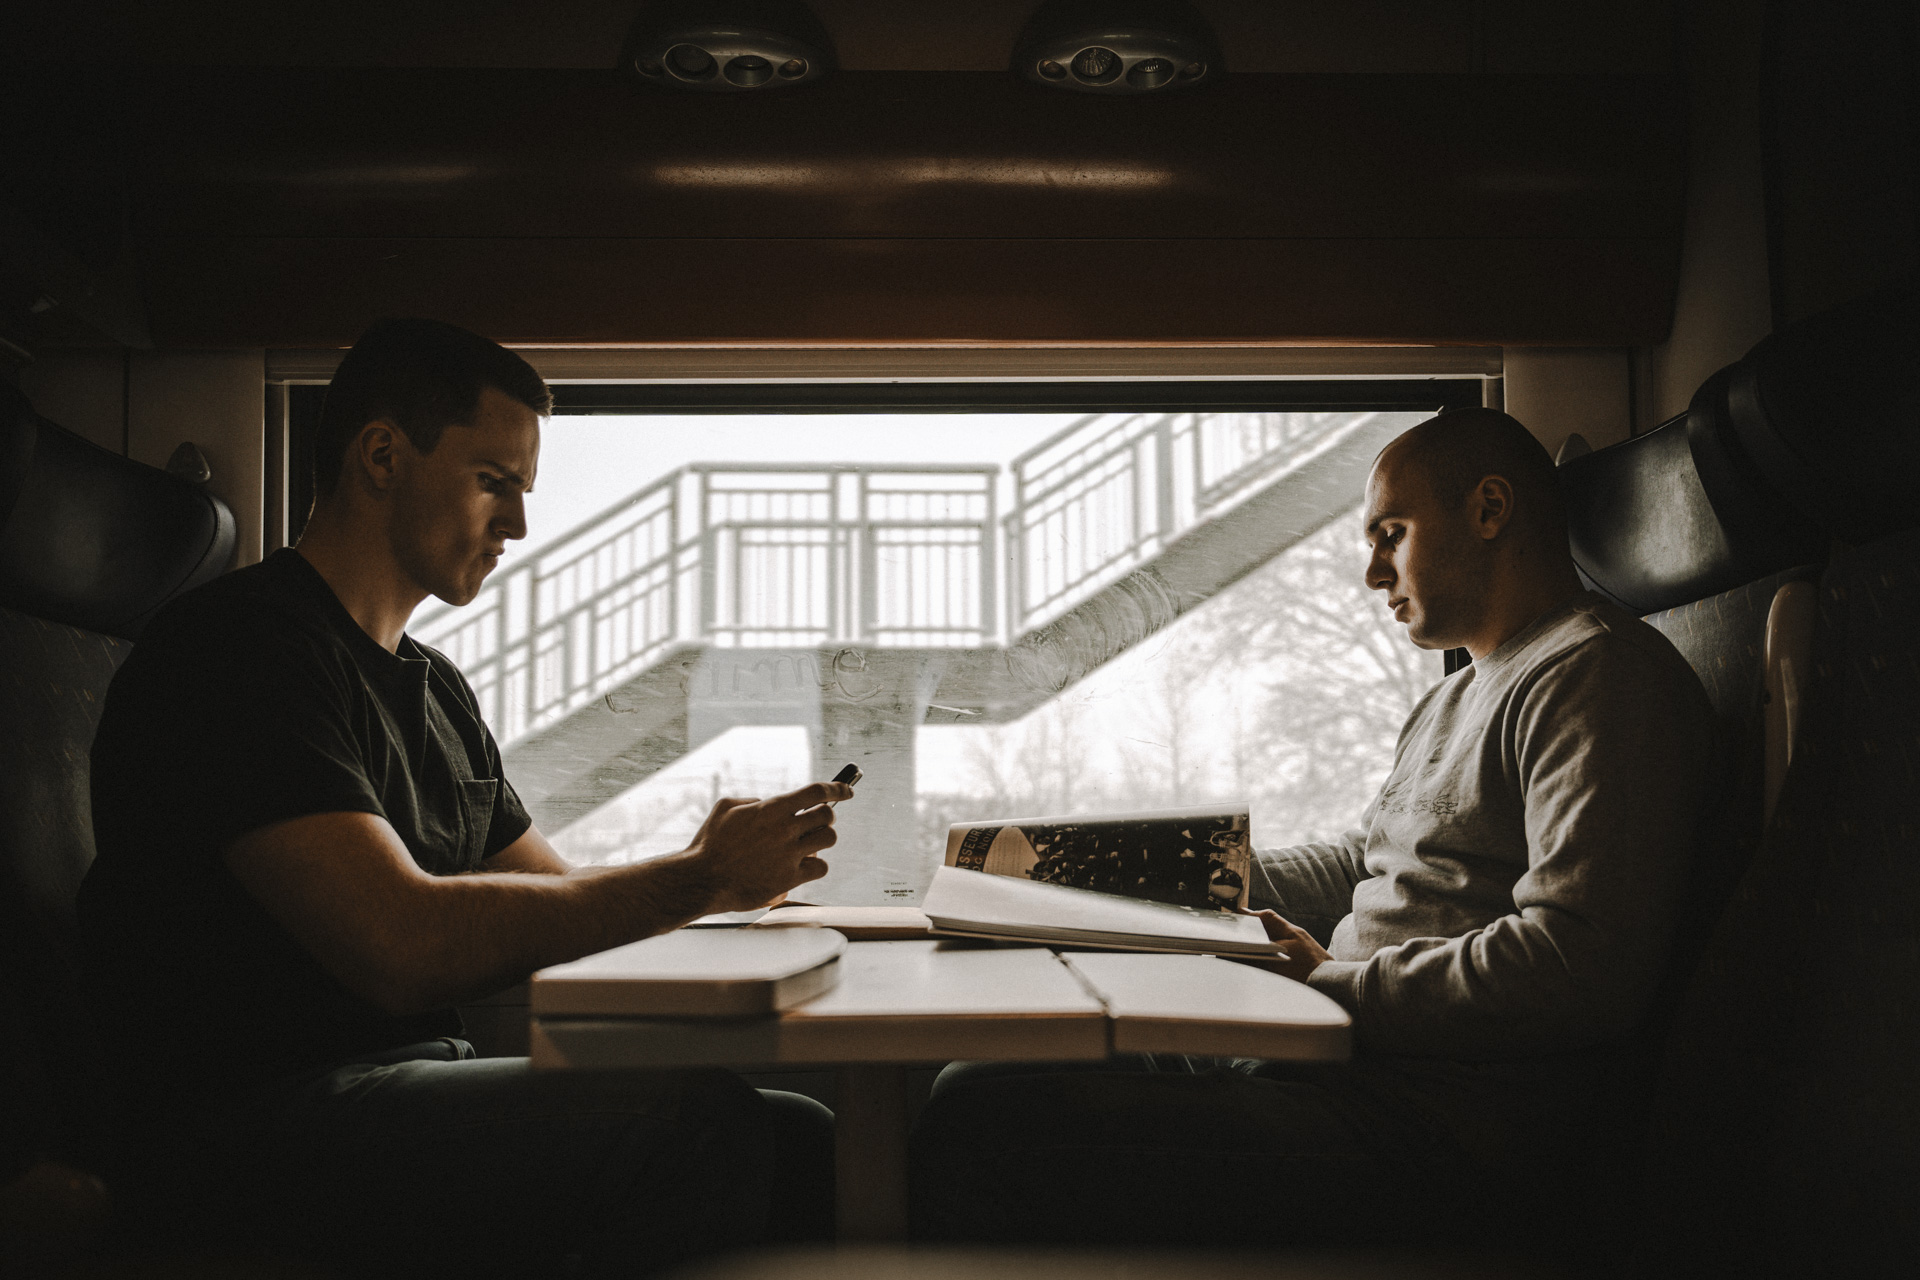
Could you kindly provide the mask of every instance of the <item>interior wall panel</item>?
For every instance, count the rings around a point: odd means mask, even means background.
[[[1448,239],[1644,237],[1677,228],[1681,162],[1673,85],[1657,76],[1237,76],[1208,91],[1151,100],[1051,93],[989,74],[845,74],[801,93],[756,99],[633,90],[609,76],[561,72],[229,71],[211,74],[152,73],[141,80],[130,186],[141,236],[939,237]]]
[[[969,241],[896,239],[791,241],[180,239],[151,247],[147,268],[154,330],[164,344],[223,345],[251,339],[275,346],[344,346],[378,316],[426,313],[511,343],[585,343],[842,341],[1133,342],[1166,341],[1627,345],[1666,331],[1673,249],[1666,240],[1538,241]],[[1059,283],[1037,294],[1035,280]]]
[[[119,455],[126,453],[125,356],[119,351],[47,351],[18,372],[18,385],[40,415]]]
[[[1632,413],[1629,353],[1626,349],[1560,349],[1520,348],[1504,352],[1504,409],[1530,429],[1555,458],[1569,435],[1579,433],[1592,448],[1599,449],[1629,438]]]
[[[1881,287],[1920,267],[1920,7],[1862,0],[1774,3],[1763,64],[1761,111],[1765,128],[1773,322],[1783,326]]]
[[[179,444],[189,440],[200,448],[210,466],[209,489],[233,509],[237,526],[236,567],[256,562],[262,557],[266,474],[265,410],[266,406],[265,353],[259,349],[136,353],[131,360],[129,386],[129,457],[152,466],[164,467]]]
[[[1639,423],[1644,428],[1685,410],[1697,387],[1718,369],[1741,358],[1772,327],[1761,118],[1761,64],[1763,26],[1753,0],[1697,0],[1687,7],[1682,37],[1689,137],[1684,225],[1670,338],[1648,345],[1641,355]]]
[[[379,314],[433,313],[511,341],[1265,341],[1616,345],[1657,340],[1668,323],[1681,205],[1681,151],[1672,85],[1656,76],[1245,76],[1211,92],[1151,103],[1051,96],[992,76],[846,75],[786,104],[640,94],[604,78],[565,72],[154,75],[129,183],[155,341],[168,346],[341,343]]]

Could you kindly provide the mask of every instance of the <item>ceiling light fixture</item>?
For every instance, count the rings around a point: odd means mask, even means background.
[[[1011,68],[1019,78],[1047,87],[1099,94],[1140,95],[1216,81],[1225,74],[1219,47],[1204,19],[1184,0],[1049,0],[1037,9],[1016,43]]]
[[[621,68],[636,80],[661,87],[694,92],[751,92],[815,82],[835,69],[834,51],[826,30],[801,0],[655,0],[641,8],[621,53]]]

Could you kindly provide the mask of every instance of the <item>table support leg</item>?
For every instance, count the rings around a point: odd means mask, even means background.
[[[907,1152],[908,1120],[906,1067],[890,1065],[848,1065],[837,1068],[836,1109],[836,1173],[837,1235],[842,1242],[883,1243],[904,1241],[907,1234]]]

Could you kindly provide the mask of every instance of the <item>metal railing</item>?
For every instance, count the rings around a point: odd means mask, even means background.
[[[1012,462],[1010,512],[996,519],[997,466],[909,467],[702,464],[679,469],[599,514],[488,585],[470,606],[427,614],[411,629],[417,638],[442,649],[465,673],[503,746],[554,723],[685,646],[797,648],[836,643],[869,647],[982,647],[1009,643],[1149,561],[1185,529],[1220,514],[1373,414],[1248,413],[1244,414],[1098,415],[1081,419]],[[1006,564],[1004,609],[996,566]]]
[[[996,467],[928,466],[911,469],[703,464],[679,469],[586,521],[566,537],[488,585],[469,606],[424,615],[411,629],[416,638],[443,650],[472,683],[483,715],[504,745],[554,723],[686,645],[793,647],[838,643],[871,646],[981,646],[997,639],[993,538]]]
[[[993,547],[995,466],[927,466],[906,470],[769,466],[753,469],[699,467],[703,581],[702,638],[723,647],[802,646],[844,641],[882,647],[983,645],[996,637]]]
[[[1009,621],[1016,634],[1037,627],[1155,558],[1174,537],[1197,524],[1216,517],[1342,435],[1367,425],[1374,413],[1271,413],[1101,415],[1086,417],[1013,461],[1014,493],[1003,531],[1009,570]]]

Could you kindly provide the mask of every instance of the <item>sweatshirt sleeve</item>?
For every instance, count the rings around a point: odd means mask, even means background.
[[[1272,909],[1326,945],[1335,927],[1352,909],[1353,887],[1368,875],[1364,865],[1365,826],[1347,832],[1331,842],[1318,842],[1276,850],[1256,850],[1253,862],[1248,904],[1254,909]]]
[[[1508,704],[1502,723],[1504,767],[1519,780],[1529,867],[1513,885],[1511,912],[1459,937],[1414,937],[1360,960],[1325,962],[1308,983],[1349,1008],[1361,1043],[1379,1051],[1467,1058],[1495,1058],[1574,1049],[1621,1036],[1643,1018],[1665,964],[1694,845],[1712,749],[1711,708],[1692,673],[1619,639],[1579,645],[1542,669]]]

